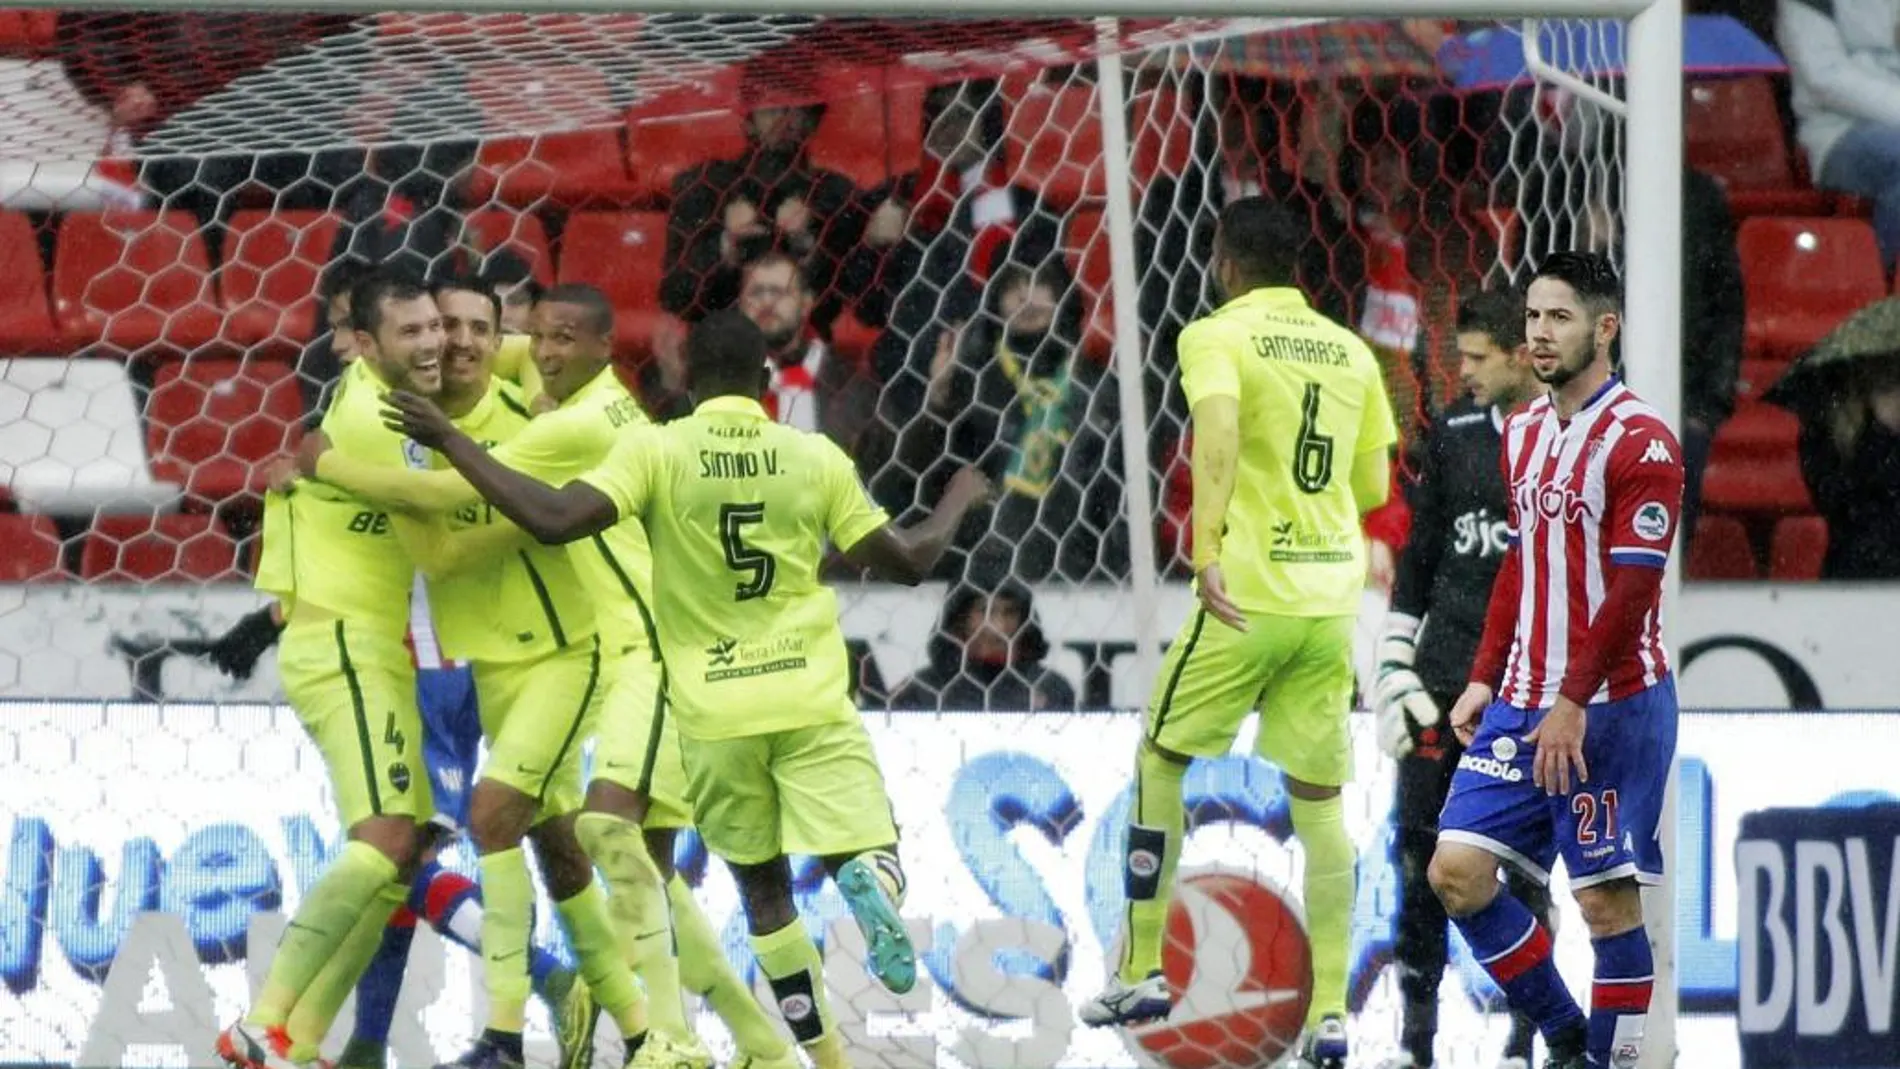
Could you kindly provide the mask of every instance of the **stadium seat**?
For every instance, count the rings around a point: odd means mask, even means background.
[[[218,336],[223,316],[211,286],[209,258],[194,216],[187,212],[106,211],[66,215],[58,234],[53,283],[54,315],[70,345],[82,346],[97,342],[129,355],[154,346],[186,352],[205,346]]]
[[[1755,516],[1777,516],[1812,512],[1813,505],[1796,459],[1791,450],[1788,455],[1770,458],[1713,456],[1703,475],[1702,504],[1705,519],[1715,513]]]
[[[652,335],[666,315],[659,308],[659,288],[664,269],[666,218],[661,212],[577,212],[570,216],[564,234],[558,277],[560,282],[585,282],[596,286],[606,293],[615,307],[617,348],[624,357],[650,353]]]
[[[206,514],[180,513],[165,515],[129,515],[100,517],[87,538],[81,557],[81,578],[85,580],[132,581],[204,581],[238,578],[237,545],[216,518]]]
[[[1083,352],[1105,363],[1112,358],[1114,334],[1113,311],[1110,295],[1112,270],[1109,238],[1101,210],[1083,209],[1070,213],[1063,235],[1063,249],[1068,265],[1082,292],[1085,326],[1083,340]]]
[[[55,525],[49,517],[33,515],[0,514],[0,582],[18,582],[41,581],[64,578],[61,561],[62,545]]]
[[[1761,400],[1787,370],[1786,365],[1778,361],[1766,360],[1743,360],[1737,378],[1735,395],[1739,402],[1756,402]]]
[[[125,364],[109,359],[17,358],[0,362],[0,480],[20,510],[60,516],[93,514],[96,510],[133,507],[146,511],[175,502],[180,487],[153,481],[145,448],[145,436]]]
[[[1799,419],[1792,413],[1778,406],[1761,403],[1741,403],[1716,431],[1711,447],[1711,458],[1730,458],[1738,460],[1773,460],[1795,456],[1799,431]]]
[[[63,351],[64,341],[52,318],[48,301],[46,275],[41,261],[40,247],[31,222],[26,216],[11,212],[0,212],[0,352],[26,354],[51,354]]]
[[[208,507],[261,489],[257,465],[293,447],[302,415],[302,399],[291,366],[275,362],[196,359],[160,366],[146,410],[149,449],[158,477],[185,485],[188,499]]]
[[[730,70],[711,83],[657,93],[634,104],[627,112],[627,168],[644,202],[658,206],[671,200],[673,183],[679,174],[706,161],[738,157],[747,150],[747,141],[738,102],[736,70]]]
[[[1776,521],[1771,540],[1769,574],[1772,579],[1787,581],[1809,581],[1819,579],[1828,544],[1828,531],[1826,521],[1818,515],[1785,516]]]
[[[1058,87],[1036,86],[1024,93],[1011,110],[1005,141],[1006,160],[1013,179],[1037,191],[1060,207],[1083,200],[1097,200],[1105,196],[1104,148],[1095,86],[1077,84]],[[1192,137],[1191,118],[1183,114],[1173,91],[1157,90],[1134,94],[1129,100],[1128,138],[1131,144],[1130,177],[1137,187],[1145,186],[1157,173],[1178,173],[1190,156]]]
[[[922,91],[918,90],[908,96],[917,103],[915,115],[900,115],[897,96],[888,92],[882,70],[839,70],[826,73],[822,87],[826,103],[825,113],[807,145],[810,162],[818,168],[843,174],[862,189],[872,189],[916,167],[921,155]]]
[[[536,279],[544,285],[552,284],[555,277],[555,261],[545,228],[539,216],[531,212],[498,208],[472,212],[465,219],[465,239],[485,253],[504,247],[511,247],[521,254],[532,267]]]
[[[1794,360],[1855,311],[1885,296],[1889,289],[1872,229],[1864,220],[1843,218],[1782,218],[1758,217],[1745,220],[1740,227],[1738,241],[1746,297],[1745,358],[1787,362]]]
[[[1824,215],[1834,210],[1832,195],[1808,187],[1798,180],[1771,81],[1767,76],[1698,79],[1691,84],[1685,102],[1686,163],[1712,176],[1725,187],[1732,213],[1738,218],[1759,215]]]
[[[1729,516],[1711,515],[1700,518],[1687,558],[1685,572],[1687,578],[1699,580],[1744,580],[1759,578],[1759,567],[1746,530],[1741,521]]]
[[[218,277],[227,312],[224,335],[229,340],[242,347],[261,345],[288,356],[300,350],[317,332],[316,293],[319,277],[334,248],[339,221],[335,216],[320,212],[243,210],[231,216],[224,265]]]
[[[549,133],[526,138],[500,138],[483,143],[476,168],[469,178],[469,197],[476,203],[496,203],[528,209],[549,201],[566,206],[581,207],[635,204],[644,192],[627,170],[622,127],[617,123],[611,127]]]
[[[55,44],[59,14],[58,10],[8,10],[0,13],[0,54],[11,56],[31,56],[48,52]]]

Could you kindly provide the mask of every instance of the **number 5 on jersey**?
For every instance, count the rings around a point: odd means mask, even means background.
[[[746,601],[766,596],[772,588],[776,573],[776,561],[772,554],[749,545],[744,541],[743,530],[748,525],[763,523],[765,515],[764,503],[734,503],[721,506],[719,518],[721,540],[727,566],[734,571],[745,573],[750,577],[735,586],[734,601]]]

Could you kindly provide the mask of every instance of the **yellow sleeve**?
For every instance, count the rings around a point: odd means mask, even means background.
[[[841,551],[847,551],[868,535],[890,523],[890,516],[871,499],[861,483],[854,463],[842,450],[828,439],[820,439],[827,509],[826,522],[827,533],[833,545]]]
[[[1396,443],[1398,435],[1393,409],[1383,376],[1376,358],[1361,344],[1366,372],[1367,401],[1362,409],[1361,424],[1358,430],[1357,453],[1388,449]]]
[[[1179,336],[1177,351],[1183,391],[1191,408],[1205,398],[1215,396],[1240,397],[1238,356],[1245,339],[1213,321],[1201,320],[1188,325]]]
[[[384,509],[413,513],[445,513],[482,499],[460,474],[452,469],[433,470],[399,469],[372,463],[332,448],[318,459],[317,478]]]
[[[618,520],[625,520],[639,515],[643,512],[654,489],[654,467],[664,459],[657,430],[643,430],[635,433],[623,434],[609,454],[595,467],[579,476],[578,480],[591,486],[606,496],[615,506]]]
[[[495,447],[491,455],[502,464],[557,488],[585,474],[601,459],[601,444],[578,420],[587,419],[586,414],[563,410],[544,414],[531,420],[513,437]]]
[[[444,579],[489,563],[503,554],[536,544],[533,538],[505,518],[498,517],[491,523],[452,530],[438,520],[392,514],[391,521],[397,540],[416,567],[430,580]]]
[[[524,402],[530,403],[543,392],[543,382],[537,367],[531,358],[532,344],[530,336],[523,334],[506,334],[501,338],[493,364],[493,374],[518,386]]]
[[[370,463],[399,468],[405,467],[404,438],[383,424],[378,384],[364,372],[355,371],[352,364],[320,426],[335,452],[340,451]]]

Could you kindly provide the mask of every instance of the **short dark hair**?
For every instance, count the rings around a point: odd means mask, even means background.
[[[491,308],[493,325],[499,326],[502,314],[502,301],[494,286],[484,278],[469,274],[445,274],[431,279],[429,283],[430,296],[439,298],[441,294],[451,291],[473,293],[486,298]]]
[[[481,263],[480,278],[495,290],[519,287],[519,291],[531,302],[539,300],[544,290],[527,258],[517,249],[511,246],[504,246],[488,252]]]
[[[1465,298],[1459,304],[1456,317],[1456,330],[1461,333],[1481,333],[1489,337],[1494,344],[1507,351],[1516,349],[1525,342],[1525,327],[1523,303],[1517,294],[1501,291],[1481,291]]]
[[[350,290],[351,307],[350,325],[353,329],[374,335],[380,327],[383,301],[406,301],[432,296],[430,289],[415,276],[389,267],[380,267],[366,273]]]
[[[756,397],[763,384],[764,371],[768,357],[768,343],[760,327],[736,308],[727,308],[712,313],[691,327],[686,340],[686,356],[694,393],[703,398],[727,393]]]
[[[352,257],[347,257],[331,263],[323,273],[318,284],[318,296],[325,306],[339,296],[349,295],[360,281],[374,269],[368,262]]]
[[[1217,239],[1219,248],[1238,269],[1244,280],[1258,286],[1288,286],[1295,285],[1299,250],[1309,237],[1310,226],[1288,209],[1261,196],[1247,196],[1229,203],[1220,213]]]
[[[741,269],[742,287],[744,273],[767,266],[782,263],[792,266],[794,276],[800,287],[808,294],[815,291],[805,262],[792,252],[776,244],[774,244],[757,251],[742,262]]]
[[[614,327],[615,315],[612,302],[602,290],[590,284],[576,282],[560,283],[540,294],[536,300],[536,305],[557,303],[579,307],[587,313],[587,326],[602,336],[611,333]]]
[[[1537,266],[1530,280],[1551,279],[1564,282],[1570,286],[1579,300],[1595,314],[1621,311],[1623,297],[1622,282],[1612,262],[1603,254],[1580,251],[1560,251],[1550,255]]]

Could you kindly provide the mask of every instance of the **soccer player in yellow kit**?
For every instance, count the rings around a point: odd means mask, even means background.
[[[647,1009],[618,946],[604,900],[573,827],[581,801],[580,750],[599,707],[603,658],[591,605],[565,551],[526,540],[487,508],[474,504],[447,517],[448,537],[398,514],[395,528],[429,579],[430,598],[444,654],[471,663],[488,756],[472,796],[469,824],[477,850],[485,903],[481,943],[490,1008],[487,1029],[454,1066],[500,1069],[522,1065],[521,1034],[530,987],[527,962],[534,894],[521,840],[531,840],[592,994],[615,1019],[637,1064],[672,1064],[673,1043],[647,1043]],[[444,320],[469,334],[453,351],[469,355],[445,364],[442,400],[457,426],[488,448],[502,447],[529,426],[528,412],[515,390],[491,375],[499,323],[499,301],[481,283],[462,279],[434,287]],[[468,563],[470,537],[488,559],[478,567]]]
[[[678,992],[684,987],[706,996],[734,1033],[741,1065],[762,1069],[795,1066],[795,1057],[726,959],[721,942],[671,863],[675,836],[692,822],[675,728],[662,700],[660,663],[651,614],[651,558],[645,530],[634,517],[568,547],[570,561],[591,595],[604,649],[602,711],[595,728],[595,772],[577,828],[580,840],[609,881],[611,913],[631,963],[647,987],[651,1031],[676,1039],[690,1056],[705,1057],[692,1036]],[[491,451],[497,462],[551,484],[567,482],[600,464],[624,434],[650,422],[612,370],[613,309],[605,295],[590,285],[566,284],[548,291],[535,303],[535,360],[554,406]],[[465,478],[453,471],[397,472],[332,452],[319,458],[312,474],[387,506],[435,514],[486,506]]]
[[[1219,218],[1213,268],[1227,303],[1185,328],[1178,343],[1181,377],[1192,418],[1193,558],[1199,607],[1169,648],[1150,704],[1136,762],[1136,798],[1125,850],[1125,948],[1118,973],[1079,1013],[1088,1025],[1125,1025],[1167,1016],[1173,999],[1161,970],[1161,941],[1185,827],[1181,784],[1191,759],[1226,754],[1248,714],[1260,710],[1257,753],[1280,769],[1304,860],[1304,902],[1312,944],[1314,992],[1298,1066],[1343,1069],[1346,1058],[1346,975],[1356,856],[1344,827],[1340,788],[1352,773],[1347,721],[1353,690],[1352,641],[1367,565],[1360,515],[1386,501],[1395,425],[1374,355],[1356,336],[1313,310],[1295,286],[1295,253],[1306,237],[1303,221],[1261,197],[1229,203]]]
[[[932,568],[967,510],[987,496],[988,486],[974,470],[958,473],[932,517],[912,530],[897,530],[863,491],[851,459],[826,438],[772,422],[757,400],[766,382],[766,345],[760,330],[735,309],[713,314],[692,329],[686,345],[697,410],[688,418],[625,437],[599,467],[558,490],[501,464],[451,427],[428,400],[403,393],[391,396],[405,432],[439,449],[494,506],[545,542],[570,542],[636,518],[646,527],[653,551],[654,602],[668,698],[676,713],[695,824],[709,848],[728,862],[742,891],[755,954],[793,1034],[823,1069],[847,1066],[841,1039],[831,1024],[819,955],[793,909],[788,852],[822,856],[866,938],[871,973],[896,992],[915,983],[915,955],[899,914],[904,880],[895,852],[897,834],[878,765],[849,690],[848,658],[838,625],[836,597],[817,577],[826,540],[881,578],[915,584]]]
[[[257,587],[278,597],[286,622],[279,649],[279,671],[288,700],[324,759],[347,840],[326,871],[305,896],[277,948],[267,978],[246,1017],[219,1034],[216,1053],[228,1063],[248,1069],[283,1069],[316,1061],[316,1045],[374,952],[390,914],[402,903],[423,842],[419,823],[432,815],[429,785],[421,763],[421,734],[412,661],[405,645],[413,564],[398,547],[388,515],[333,488],[313,486],[267,499]],[[362,356],[347,368],[322,429],[339,450],[391,468],[403,465],[402,442],[378,419],[379,396],[392,386],[433,393],[439,388],[444,335],[436,304],[421,287],[377,274],[359,283],[352,296],[353,338]],[[293,1013],[306,1026],[293,1044]]]

